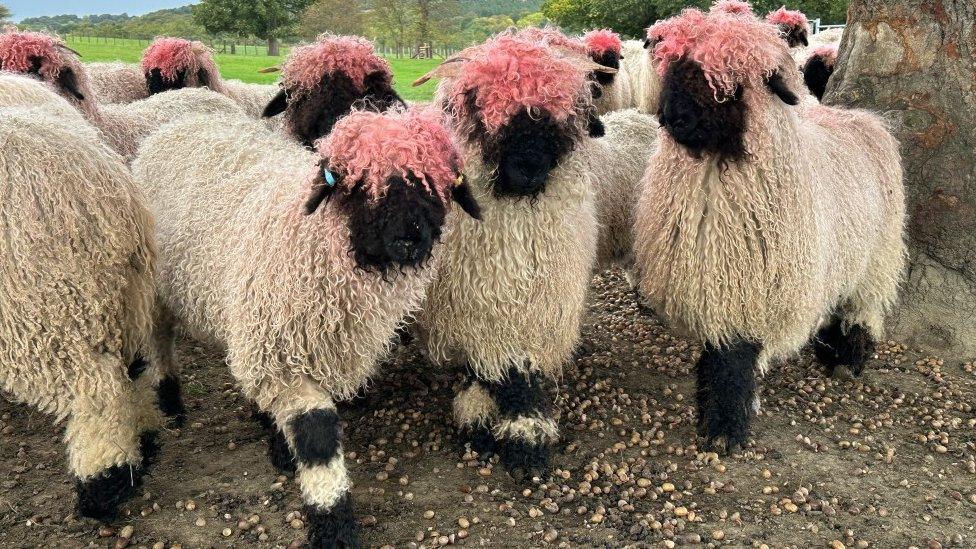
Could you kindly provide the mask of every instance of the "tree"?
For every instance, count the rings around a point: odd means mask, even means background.
[[[255,36],[268,42],[268,55],[275,56],[279,54],[279,39],[294,33],[299,13],[310,5],[312,0],[204,0],[193,8],[194,19],[210,33],[215,34],[225,32],[242,36]]]
[[[2,4],[0,4],[0,24],[6,21],[11,17],[11,12],[9,8]]]
[[[355,1],[345,0],[317,0],[301,14],[298,30],[299,35],[306,40],[312,40],[318,35],[324,32],[347,35],[363,35],[366,27],[366,16],[362,9],[362,5]]]
[[[451,20],[461,12],[458,0],[412,0],[413,8],[416,14],[414,35],[416,46],[433,44],[435,38],[444,38],[448,33]]]
[[[913,345],[933,349],[950,356],[972,358],[976,353],[976,227],[976,108],[976,5],[970,0],[851,0],[849,24],[841,44],[838,67],[829,84],[825,103],[866,108],[885,113],[895,121],[895,131],[902,144],[909,217],[908,235],[911,258],[901,304],[892,323],[892,336]]]
[[[415,18],[412,11],[404,9],[401,0],[367,0],[369,25],[373,34],[393,42],[393,45],[399,49],[407,43]]]

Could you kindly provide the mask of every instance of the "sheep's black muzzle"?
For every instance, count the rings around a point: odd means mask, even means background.
[[[544,192],[551,172],[559,163],[565,154],[573,149],[573,138],[568,128],[560,125],[547,116],[533,119],[527,112],[521,112],[485,147],[485,161],[498,165],[497,176],[494,182],[494,192],[497,196],[516,197],[534,197]]]

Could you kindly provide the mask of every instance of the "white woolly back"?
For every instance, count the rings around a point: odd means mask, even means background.
[[[153,294],[154,252],[152,241],[153,224],[120,157],[99,142],[89,125],[77,117],[49,115],[38,109],[4,108],[0,110],[0,141],[5,145],[0,160],[0,192],[4,198],[0,221],[5,237],[0,242],[2,264],[0,300],[0,387],[14,396],[60,418],[67,414],[74,396],[81,394],[107,402],[120,397],[117,393],[127,382],[125,368],[148,341]]]
[[[84,120],[80,113],[67,101],[47,85],[33,78],[24,75],[0,71],[0,108],[9,107],[35,108],[45,112],[51,116],[72,118],[75,122]]]
[[[148,88],[145,75],[138,64],[118,62],[109,62],[107,63],[85,63],[84,66],[88,74],[90,83],[96,99],[99,104],[128,103],[149,97]]]

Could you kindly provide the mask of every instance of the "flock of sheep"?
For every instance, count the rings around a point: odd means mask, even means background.
[[[0,167],[3,190],[0,289],[0,390],[66,421],[66,442],[81,515],[110,520],[154,457],[156,430],[183,417],[175,336],[180,333],[221,346],[238,385],[266,416],[273,464],[295,472],[306,508],[312,547],[358,547],[336,404],[361,390],[393,347],[410,333],[434,364],[463,368],[468,376],[453,405],[456,420],[483,459],[496,454],[516,480],[543,475],[559,429],[545,387],[575,353],[593,271],[616,264],[625,269],[643,305],[705,346],[697,367],[698,427],[707,444],[745,445],[757,401],[756,375],[811,342],[824,366],[859,372],[881,333],[905,264],[903,183],[898,144],[876,114],[819,105],[837,48],[808,46],[806,17],[783,9],[759,19],[745,1],[720,0],[707,12],[691,9],[649,28],[645,42],[623,42],[611,31],[597,30],[576,39],[551,28],[506,31],[447,60],[419,81],[441,79],[433,105],[406,105],[394,91],[389,66],[364,38],[327,36],[295,50],[281,68],[280,86],[251,85],[221,79],[208,48],[182,39],[160,38],[147,49],[141,65],[85,64],[57,36],[9,29],[0,35]],[[794,56],[803,57],[806,86]]]

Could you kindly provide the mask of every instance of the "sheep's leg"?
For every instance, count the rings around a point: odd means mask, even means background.
[[[185,423],[186,413],[181,394],[180,369],[175,353],[176,333],[176,320],[166,309],[164,305],[157,304],[157,310],[154,322],[152,342],[152,362],[156,365],[158,372],[157,398],[159,407],[166,416],[172,419],[174,425],[181,426]]]
[[[851,323],[836,314],[825,327],[821,328],[814,339],[814,349],[817,359],[826,367],[828,375],[834,376],[839,366],[845,366],[853,375],[860,375],[866,362],[874,352],[875,341],[868,326],[858,322]]]
[[[307,382],[284,391],[275,398],[270,411],[288,446],[297,468],[296,478],[301,488],[309,530],[307,538],[311,548],[359,548],[358,534],[349,491],[350,483],[345,466],[341,443],[340,422],[333,400],[313,383]]]
[[[77,511],[79,515],[106,521],[117,515],[119,505],[130,497],[140,482],[143,472],[143,460],[140,445],[147,441],[139,439],[144,421],[140,418],[133,386],[126,380],[114,377],[100,380],[97,387],[98,394],[77,394],[73,400],[65,433],[67,445],[69,469],[74,477],[77,496]],[[105,356],[101,360],[119,360]],[[99,371],[111,371],[100,367]]]
[[[487,387],[480,380],[473,378],[461,392],[455,397],[453,405],[455,419],[460,429],[470,440],[471,448],[482,461],[487,461],[496,451],[496,441],[494,435],[491,431],[491,426],[497,415],[498,409]]]
[[[756,387],[755,371],[761,350],[760,345],[742,340],[720,347],[706,343],[697,365],[698,434],[706,439],[706,445],[710,447],[720,438],[724,439],[727,453],[738,447],[746,447]]]
[[[549,446],[558,440],[558,427],[552,412],[552,405],[544,387],[545,379],[540,373],[530,371],[527,363],[520,367],[512,366],[502,379],[485,383],[498,409],[498,419],[493,428],[493,433],[498,445],[501,463],[515,480],[522,481],[544,476],[548,469]]]
[[[275,469],[280,473],[288,475],[293,475],[296,471],[295,459],[289,447],[283,431],[275,425],[274,421],[271,416],[264,412],[257,412],[254,416],[257,420],[265,429],[268,435],[268,457]]]

